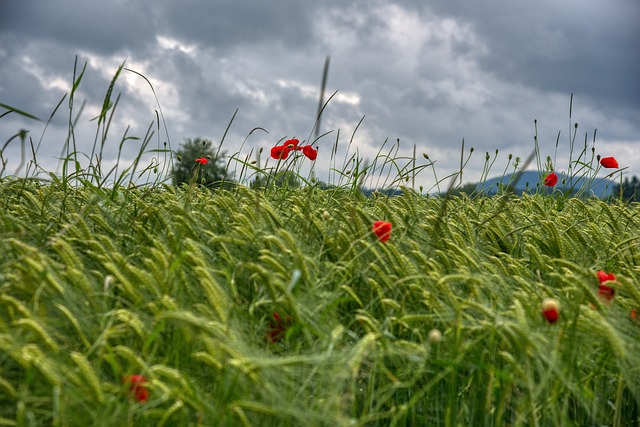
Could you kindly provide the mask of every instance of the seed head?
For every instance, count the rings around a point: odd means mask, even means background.
[[[430,343],[435,344],[439,343],[442,339],[442,334],[438,329],[434,328],[435,329],[430,330],[428,334],[428,339]]]

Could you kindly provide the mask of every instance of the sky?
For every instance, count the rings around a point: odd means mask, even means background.
[[[260,1],[80,0],[0,0],[0,102],[43,119],[42,123],[12,112],[0,118],[0,141],[2,145],[22,129],[28,130],[42,170],[57,171],[59,158],[67,140],[70,116],[77,120],[74,130],[77,150],[89,157],[98,131],[97,121],[107,89],[120,64],[136,72],[121,71],[112,94],[120,96],[103,149],[103,164],[128,163],[139,154],[140,140],[122,138],[124,134],[144,139],[150,126],[153,132],[148,148],[179,147],[185,138],[209,138],[217,145],[229,127],[222,149],[227,153],[254,158],[262,147],[262,166],[269,149],[284,139],[296,137],[306,144],[313,138],[325,57],[330,56],[325,99],[335,92],[322,113],[319,132],[326,135],[315,142],[319,155],[313,170],[320,180],[331,181],[330,168],[341,168],[344,149],[368,162],[397,143],[400,164],[415,151],[418,165],[433,164],[420,172],[414,184],[430,188],[460,168],[462,139],[466,157],[474,150],[463,171],[464,183],[482,178],[487,152],[495,162],[488,177],[499,175],[512,166],[507,156],[526,158],[533,151],[536,131],[541,158],[552,157],[556,171],[567,171],[574,123],[578,123],[572,158],[579,154],[587,140],[589,157],[594,146],[596,155],[617,157],[625,175],[640,175],[640,3],[636,0],[441,1],[369,0],[308,2],[303,0]],[[4,147],[5,175],[14,174],[20,161],[20,146],[17,137]],[[74,95],[71,114],[67,96],[49,124],[45,123],[65,94],[71,92],[75,61],[78,75],[86,62],[86,70]],[[331,163],[332,146],[338,142],[339,152]],[[157,111],[164,115],[158,127]]]

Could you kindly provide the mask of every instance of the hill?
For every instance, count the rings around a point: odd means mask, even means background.
[[[604,178],[588,179],[574,177],[572,181],[568,180],[563,172],[556,172],[559,178],[558,183],[555,187],[551,188],[544,187],[545,192],[550,192],[559,190],[563,192],[569,192],[573,188],[572,194],[575,195],[580,192],[584,195],[594,196],[601,199],[605,199],[612,195],[616,182],[612,180]],[[530,193],[537,192],[544,178],[538,171],[524,171],[521,176],[514,189],[515,194]],[[510,184],[513,178],[514,174],[508,174],[504,176],[495,177],[478,184],[476,188],[476,192],[482,192],[488,195],[492,195],[497,193],[500,186],[505,186]]]

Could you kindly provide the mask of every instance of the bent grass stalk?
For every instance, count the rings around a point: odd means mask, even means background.
[[[303,156],[265,166],[238,151],[228,158],[240,167],[239,181],[250,179],[249,171],[267,177],[265,189],[252,189],[240,184],[211,191],[195,183],[181,188],[162,185],[169,169],[155,156],[138,172],[148,153],[167,153],[166,147],[148,151],[155,123],[140,140],[125,132],[118,146],[118,157],[126,141],[140,141],[138,155],[129,166],[103,168],[103,152],[119,98],[110,102],[122,65],[110,83],[98,124],[95,152],[84,166],[73,137],[80,113],[72,120],[73,92],[70,97],[69,139],[64,148],[62,176],[2,177],[0,187],[4,207],[0,230],[0,424],[63,425],[101,425],[457,425],[482,423],[488,425],[631,425],[640,419],[640,324],[628,314],[640,307],[637,232],[640,228],[637,206],[542,193],[513,197],[509,187],[498,197],[458,197],[453,194],[472,155],[461,148],[460,170],[439,180],[432,159],[421,165],[414,155],[401,156],[399,140],[384,152],[385,143],[371,162],[361,157],[351,134],[340,169],[335,166],[341,142],[339,129],[329,155],[331,184],[325,188],[312,181],[314,169]],[[426,168],[432,168],[437,189],[444,180],[450,180],[445,197],[426,197],[405,186]],[[609,304],[599,300],[597,270],[615,271],[615,296]],[[362,185],[375,182],[405,191],[401,196],[362,196]],[[142,375],[149,399],[136,402],[123,378]],[[551,325],[541,314],[540,303],[548,297],[560,301],[560,317]],[[599,169],[583,150],[569,167],[594,177]],[[375,220],[393,224],[390,239],[381,242],[371,230]],[[303,186],[276,186],[278,173],[291,173]],[[515,173],[541,157],[537,139],[533,154],[523,161],[516,157]],[[285,320],[277,340],[268,335],[275,312]],[[484,178],[496,161],[486,157]],[[80,83],[84,70],[74,80],[74,91]],[[148,174],[147,186],[137,180]]]
[[[179,192],[128,190],[129,200],[144,216],[126,210],[111,220],[102,204],[113,200],[104,195],[88,208],[83,201],[96,196],[94,187],[79,188],[64,209],[77,219],[47,232],[47,226],[62,206],[54,186],[29,187],[15,195],[16,183],[4,182],[2,190],[24,202],[11,204],[8,213],[22,229],[22,242],[3,240],[4,262],[3,323],[12,328],[2,330],[3,376],[8,401],[15,402],[22,375],[33,376],[22,393],[40,397],[43,407],[25,403],[24,417],[47,413],[49,389],[71,379],[58,393],[57,417],[67,419],[85,411],[105,417],[110,407],[113,422],[126,422],[128,415],[141,422],[194,422],[222,416],[229,423],[255,422],[314,423],[328,413],[339,426],[355,419],[365,422],[419,423],[468,422],[480,416],[489,423],[520,422],[552,423],[547,414],[563,415],[578,423],[608,420],[607,395],[618,402],[617,418],[628,421],[632,405],[621,389],[638,390],[637,376],[621,366],[637,366],[638,333],[624,312],[640,302],[637,293],[620,291],[614,307],[589,308],[587,294],[595,292],[594,265],[611,264],[630,287],[638,278],[628,259],[637,257],[630,230],[638,228],[637,219],[626,207],[571,199],[544,227],[516,227],[537,212],[547,215],[547,208],[536,208],[546,196],[527,196],[496,218],[493,210],[478,211],[475,200],[452,198],[447,214],[450,226],[435,233],[423,220],[405,222],[407,213],[416,218],[435,218],[441,208],[437,199],[386,198],[363,203],[343,191],[288,191],[290,205],[272,204],[267,193],[198,192],[186,207]],[[136,372],[149,377],[150,400],[129,412],[115,409],[127,402],[118,385],[119,376]],[[292,315],[294,325],[282,342],[268,345],[264,339],[265,321],[282,306]],[[564,315],[558,326],[544,326],[537,303],[546,295],[561,297]],[[368,231],[375,212],[384,213],[395,223],[391,240],[383,245]],[[315,227],[304,227],[314,214],[295,209],[303,202],[331,209],[331,222],[318,217]],[[583,375],[624,380],[624,386],[600,381],[583,384]],[[428,343],[427,334],[436,326],[444,332],[441,343]],[[25,195],[48,202],[44,210],[31,210]],[[618,248],[607,256],[587,248],[612,244]],[[13,404],[0,407],[4,418],[20,417]],[[610,224],[594,235],[589,227],[593,220]],[[296,286],[287,285],[296,269],[302,272]],[[103,289],[106,274],[114,277],[109,289]],[[121,237],[121,223],[128,224],[126,238]],[[213,369],[208,375],[193,363]],[[49,247],[37,244],[43,241],[59,242]],[[43,277],[49,286],[38,286]]]

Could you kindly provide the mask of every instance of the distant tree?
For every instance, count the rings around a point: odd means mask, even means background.
[[[258,175],[255,179],[251,184],[253,188],[263,188],[268,185],[278,187],[298,188],[301,184],[300,180],[297,175],[293,172],[288,170],[283,170],[274,175],[273,173],[266,175]]]
[[[633,176],[630,182],[627,176],[622,184],[616,184],[613,189],[612,197],[617,198],[621,196],[623,200],[628,201],[640,201],[640,180],[635,176]]]
[[[216,153],[210,140],[202,138],[186,138],[183,144],[176,152],[176,161],[173,168],[173,181],[174,185],[179,185],[192,182],[211,188],[219,188],[223,182],[230,182],[231,178],[227,173],[224,162],[224,153]],[[207,159],[199,162],[198,159]]]

